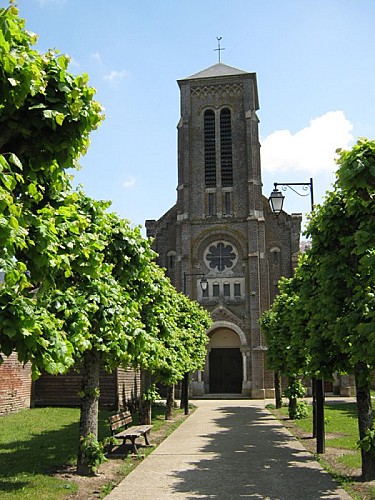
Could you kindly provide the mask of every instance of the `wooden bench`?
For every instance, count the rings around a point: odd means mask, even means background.
[[[111,434],[114,438],[123,440],[123,444],[125,444],[127,439],[131,440],[132,452],[136,455],[138,452],[136,443],[136,439],[140,437],[140,436],[144,436],[146,446],[150,446],[147,435],[151,429],[153,425],[143,425],[131,426],[132,422],[132,417],[130,412],[121,412],[115,415],[114,415],[109,418],[110,424]],[[126,429],[120,432],[115,432],[122,427]]]

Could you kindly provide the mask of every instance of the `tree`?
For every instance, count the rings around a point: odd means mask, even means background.
[[[292,311],[286,307],[274,314],[285,315],[283,326],[289,321],[294,336],[291,342],[295,348],[303,345],[309,355],[308,368],[311,374],[320,378],[330,378],[335,371],[354,373],[356,382],[359,433],[362,457],[362,476],[365,481],[375,479],[375,448],[370,389],[371,372],[375,366],[375,237],[375,142],[362,139],[349,151],[339,151],[337,178],[332,191],[328,193],[322,205],[316,207],[310,219],[306,234],[311,237],[311,246],[304,256],[290,281],[298,297]]]
[[[150,356],[159,361],[167,357],[167,346],[157,337],[153,338],[154,330],[147,332],[140,313],[147,304],[157,312],[159,298],[165,301],[165,294],[158,295],[152,272],[163,273],[150,263],[154,256],[148,242],[140,237],[140,231],[107,211],[109,204],[92,200],[80,192],[73,193],[67,168],[78,167],[78,157],[86,152],[89,142],[89,135],[103,119],[102,108],[93,99],[95,91],[89,87],[87,75],[73,76],[67,71],[69,58],[52,51],[42,55],[31,47],[36,43],[36,36],[25,29],[25,21],[20,19],[16,8],[12,2],[9,8],[0,10],[0,89],[2,97],[0,108],[0,202],[2,210],[0,221],[1,269],[5,271],[5,284],[0,287],[0,350],[6,355],[16,351],[21,362],[31,361],[35,378],[41,369],[54,373],[62,373],[74,363],[82,368],[83,378],[80,430],[81,440],[78,463],[79,472],[92,473],[89,455],[97,453],[97,411],[99,366],[112,370],[121,365],[136,364],[146,345]],[[163,313],[172,317],[172,310],[167,307]]]
[[[265,335],[267,350],[266,361],[268,367],[277,373],[288,377],[288,387],[285,392],[289,399],[289,417],[292,419],[299,417],[300,412],[298,411],[297,402],[298,398],[303,396],[305,392],[300,383],[300,379],[308,373],[308,363],[309,357],[305,347],[304,343],[299,341],[299,333],[304,327],[304,318],[299,314],[298,307],[298,287],[299,281],[295,278],[282,278],[279,283],[279,292],[274,301],[271,308],[263,313],[260,321],[262,329]]]
[[[89,135],[99,124],[103,117],[101,107],[94,99],[95,91],[87,85],[87,75],[73,77],[67,70],[69,58],[52,51],[42,54],[32,48],[37,37],[25,29],[25,21],[19,18],[17,9],[12,1],[8,9],[0,9],[0,93],[2,97],[0,108],[0,246],[1,250],[0,267],[5,273],[5,284],[0,287],[0,318],[2,325],[0,336],[0,351],[6,355],[16,351],[21,362],[32,361],[33,373],[37,377],[40,367],[52,373],[62,372],[73,363],[73,349],[58,320],[51,315],[40,300],[40,290],[54,286],[51,269],[69,266],[67,257],[60,254],[55,228],[49,217],[57,208],[64,204],[65,193],[70,190],[70,176],[65,172],[67,168],[76,167],[79,156],[85,152],[89,143]]]
[[[313,239],[309,257],[314,265],[312,276],[314,284],[314,300],[310,300],[310,307],[314,308],[315,314],[310,314],[315,326],[321,319],[326,326],[323,339],[329,347],[326,352],[336,352],[336,357],[330,360],[336,369],[354,373],[356,381],[359,432],[360,440],[365,439],[373,425],[370,391],[371,372],[375,365],[375,307],[375,178],[375,142],[362,139],[349,151],[339,151],[337,178],[333,191],[328,194],[322,206],[316,211],[309,224],[307,232]],[[362,449],[362,476],[365,481],[375,479],[375,457],[373,449]],[[325,354],[319,341],[318,349],[314,349],[313,357],[321,370],[326,363],[324,359]],[[310,339],[313,330],[310,325]]]
[[[211,322],[208,312],[196,303],[182,294],[177,292],[161,269],[154,264],[152,274],[154,279],[151,290],[142,306],[142,320],[145,325],[146,331],[150,338],[137,360],[142,369],[151,374],[156,382],[160,382],[170,387],[182,379],[186,372],[198,370],[204,363],[206,352],[205,348],[207,341],[206,331]],[[168,416],[174,401],[170,397],[166,415]],[[142,417],[146,419],[149,412],[149,406],[146,401],[146,407]]]
[[[41,289],[39,293],[50,313],[59,320],[65,333],[73,348],[73,358],[82,375],[80,426],[80,444],[77,469],[80,474],[90,474],[95,472],[91,456],[98,447],[98,430],[99,368],[111,371],[119,366],[134,364],[146,341],[144,328],[140,314],[141,297],[152,278],[149,268],[154,255],[147,240],[141,237],[139,228],[131,228],[129,223],[108,212],[109,203],[92,200],[79,191],[66,198],[64,205],[54,212],[54,221],[62,257],[68,257],[68,265],[55,271],[53,278],[58,285],[54,288]]]

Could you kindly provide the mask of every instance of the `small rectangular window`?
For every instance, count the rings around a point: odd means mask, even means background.
[[[241,295],[241,288],[240,283],[235,283],[234,286],[234,296],[236,297],[240,297]]]
[[[219,288],[219,284],[215,284],[217,283],[213,284],[213,297],[219,297],[220,290]]]
[[[204,289],[202,289],[202,297],[207,298],[209,297],[209,288],[208,286]]]
[[[208,213],[209,215],[213,215],[214,213],[214,193],[208,193]]]
[[[229,192],[225,192],[225,196],[224,200],[225,204],[224,208],[224,212],[226,215],[230,215],[232,211],[231,208],[231,193]]]

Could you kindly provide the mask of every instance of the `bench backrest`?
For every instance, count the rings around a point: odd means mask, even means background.
[[[117,414],[110,417],[109,418],[111,430],[112,431],[116,430],[121,427],[130,425],[132,422],[132,417],[130,412],[121,412]]]

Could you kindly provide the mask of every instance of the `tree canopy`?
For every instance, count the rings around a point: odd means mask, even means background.
[[[89,135],[103,119],[102,108],[94,99],[95,90],[88,86],[87,75],[73,76],[67,71],[69,57],[52,51],[42,54],[33,48],[38,37],[25,28],[25,21],[19,18],[17,9],[12,2],[8,9],[0,9],[0,91],[2,98],[0,105],[0,244],[1,250],[0,267],[5,274],[5,283],[0,289],[0,320],[2,324],[0,335],[1,352],[7,356],[15,349],[21,362],[32,361],[35,376],[41,367],[53,373],[61,372],[73,363],[72,346],[61,328],[61,324],[42,304],[36,291],[53,285],[53,269],[68,266],[68,256],[61,253],[53,216],[57,209],[62,213],[67,191],[71,188],[68,168],[77,167],[79,156],[85,152],[89,143]]]
[[[289,336],[292,340],[294,352],[303,346],[308,354],[308,371],[320,378],[331,378],[334,372],[354,373],[356,377],[357,401],[358,406],[360,438],[363,439],[372,425],[372,415],[370,395],[370,375],[375,366],[375,185],[375,142],[360,138],[350,151],[339,151],[337,176],[332,191],[328,192],[322,205],[316,207],[310,219],[306,233],[311,239],[311,247],[301,259],[294,275],[286,286],[297,294],[290,296],[284,282],[280,285],[281,296],[263,320],[264,325],[270,336],[270,359],[273,364],[280,365],[281,361],[275,361],[282,353],[274,348],[281,341],[276,339],[280,331],[290,328]],[[363,477],[375,477],[375,465],[368,455],[363,462]],[[289,307],[290,301],[294,301],[293,308]],[[299,364],[297,355],[294,360]]]
[[[111,203],[93,200],[80,191],[72,191],[70,169],[78,166],[79,157],[87,151],[90,134],[103,120],[102,107],[94,100],[95,90],[89,86],[87,75],[73,76],[68,70],[69,58],[53,50],[43,54],[34,49],[36,36],[27,30],[13,2],[7,9],[0,9],[0,150],[0,267],[6,279],[0,286],[0,352],[7,356],[16,350],[20,362],[31,361],[34,378],[44,369],[53,374],[61,373],[74,365],[80,367],[83,378],[80,430],[81,442],[78,465],[81,472],[89,472],[87,449],[97,437],[97,405],[99,393],[99,367],[110,370],[131,365],[151,371],[158,380],[170,383],[178,381],[187,370],[194,370],[204,362],[205,330],[210,321],[206,311],[177,292],[154,261],[155,255],[148,240],[142,238],[140,230],[108,210]]]

